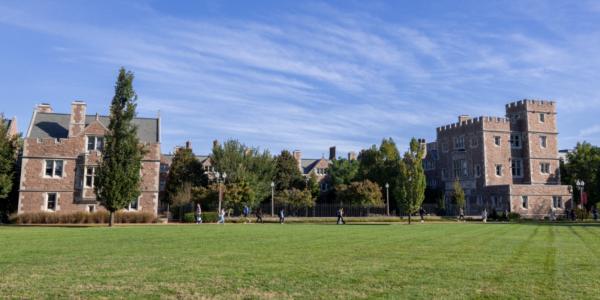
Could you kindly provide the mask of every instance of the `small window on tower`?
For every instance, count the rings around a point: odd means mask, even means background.
[[[500,146],[501,144],[501,137],[499,136],[494,136],[494,140],[495,146]]]
[[[543,123],[545,122],[545,115],[544,113],[540,113],[539,118],[540,118],[540,122]]]

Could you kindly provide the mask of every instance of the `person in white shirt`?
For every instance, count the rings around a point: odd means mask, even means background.
[[[224,209],[222,209],[219,214],[220,219],[221,218],[217,223],[217,226],[219,223],[223,223],[221,224],[225,225],[225,221],[224,219],[225,213]]]
[[[483,222],[487,222],[487,212],[485,208],[482,213],[482,216]]]

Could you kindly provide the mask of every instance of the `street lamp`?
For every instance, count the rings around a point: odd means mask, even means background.
[[[215,174],[216,179],[219,184],[219,206],[218,211],[220,214],[221,210],[222,194],[222,183],[224,183],[227,176],[225,172],[222,174],[222,178],[221,179],[220,174],[221,173],[217,172]]]
[[[387,206],[387,214],[389,217],[389,185],[387,182],[385,186],[386,188],[387,205],[386,203]]]
[[[583,191],[585,184],[586,183],[582,180],[577,180],[576,184],[580,190],[580,201],[581,209],[584,209],[583,204]],[[582,221],[583,219],[583,212],[582,214]]]
[[[271,212],[271,217],[274,217],[274,199],[273,201],[274,197],[274,184],[275,186],[274,182],[271,182],[272,194],[272,202],[271,209],[272,207]]]

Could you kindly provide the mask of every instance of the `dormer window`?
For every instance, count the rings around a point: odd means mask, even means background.
[[[104,143],[104,138],[102,137],[88,136],[88,151],[94,150],[98,151],[102,151]]]

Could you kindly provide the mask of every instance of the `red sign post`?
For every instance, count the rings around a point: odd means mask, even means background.
[[[588,193],[584,192],[582,194],[582,204],[585,204],[583,205],[587,204],[587,194]]]

